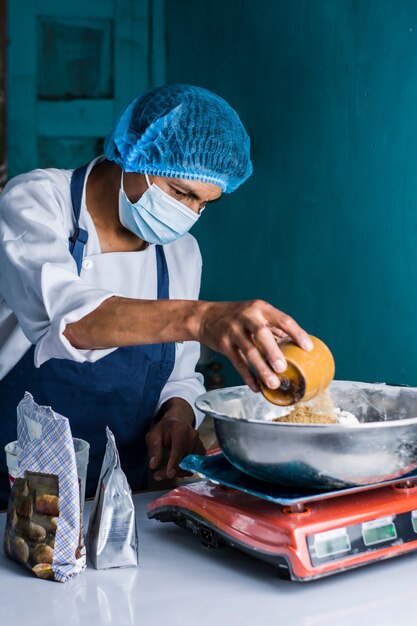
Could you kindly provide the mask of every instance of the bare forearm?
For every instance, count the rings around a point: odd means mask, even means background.
[[[91,313],[78,321],[67,325],[64,334],[73,346],[79,349],[99,349],[133,345],[139,345],[180,341],[185,341],[197,339],[199,332],[200,309],[204,308],[205,303],[196,301],[168,300],[139,300],[117,297],[112,297],[107,300]]]
[[[218,302],[175,300],[141,300],[113,297],[105,301],[94,311],[77,322],[67,325],[64,334],[74,347],[80,349],[96,349],[196,340],[227,356],[249,386],[255,391],[260,390],[253,371],[257,372],[258,376],[267,387],[278,388],[280,381],[276,374],[286,370],[285,359],[276,340],[276,336],[289,335],[302,349],[311,350],[313,345],[306,332],[290,317],[262,300],[239,302]]]

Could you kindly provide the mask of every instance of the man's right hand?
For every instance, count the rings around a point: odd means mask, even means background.
[[[279,379],[276,374],[282,373],[286,368],[286,361],[275,338],[288,336],[303,349],[310,351],[313,346],[308,334],[289,316],[261,299],[242,302],[199,302],[200,315],[200,324],[198,332],[198,340],[212,349],[225,355],[232,363],[248,386],[255,391],[259,389],[253,369],[267,387],[274,389],[279,386]]]

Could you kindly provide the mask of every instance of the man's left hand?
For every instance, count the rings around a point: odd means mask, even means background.
[[[146,437],[150,469],[154,471],[154,480],[172,479],[176,476],[183,476],[188,474],[179,468],[180,461],[188,454],[205,454],[205,450],[198,433],[192,425],[194,418],[191,407],[184,400],[176,398],[169,402],[169,406],[161,408],[165,409],[156,424],[151,428]],[[188,407],[181,406],[182,412],[178,406],[178,401]]]

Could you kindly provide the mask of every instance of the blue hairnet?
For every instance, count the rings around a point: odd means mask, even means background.
[[[253,173],[250,158],[250,140],[236,112],[227,102],[215,94],[203,88],[186,85],[166,85],[145,92],[130,103],[117,122],[113,133],[107,137],[105,144],[105,155],[127,172],[138,172],[157,176],[190,179],[217,184],[225,192],[232,192]]]

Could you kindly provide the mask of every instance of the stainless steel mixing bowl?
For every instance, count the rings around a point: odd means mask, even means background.
[[[271,417],[284,414],[286,409],[271,404],[260,394],[255,394],[246,386],[227,388],[208,392],[200,396],[195,403],[199,410],[213,418],[217,437],[223,453],[234,466],[246,473],[259,479],[290,486],[324,489],[375,483],[404,475],[417,467],[417,388],[394,386],[346,381],[334,381],[330,387],[331,396],[337,406],[354,414],[359,420],[360,424],[346,425],[283,423],[270,422]]]

